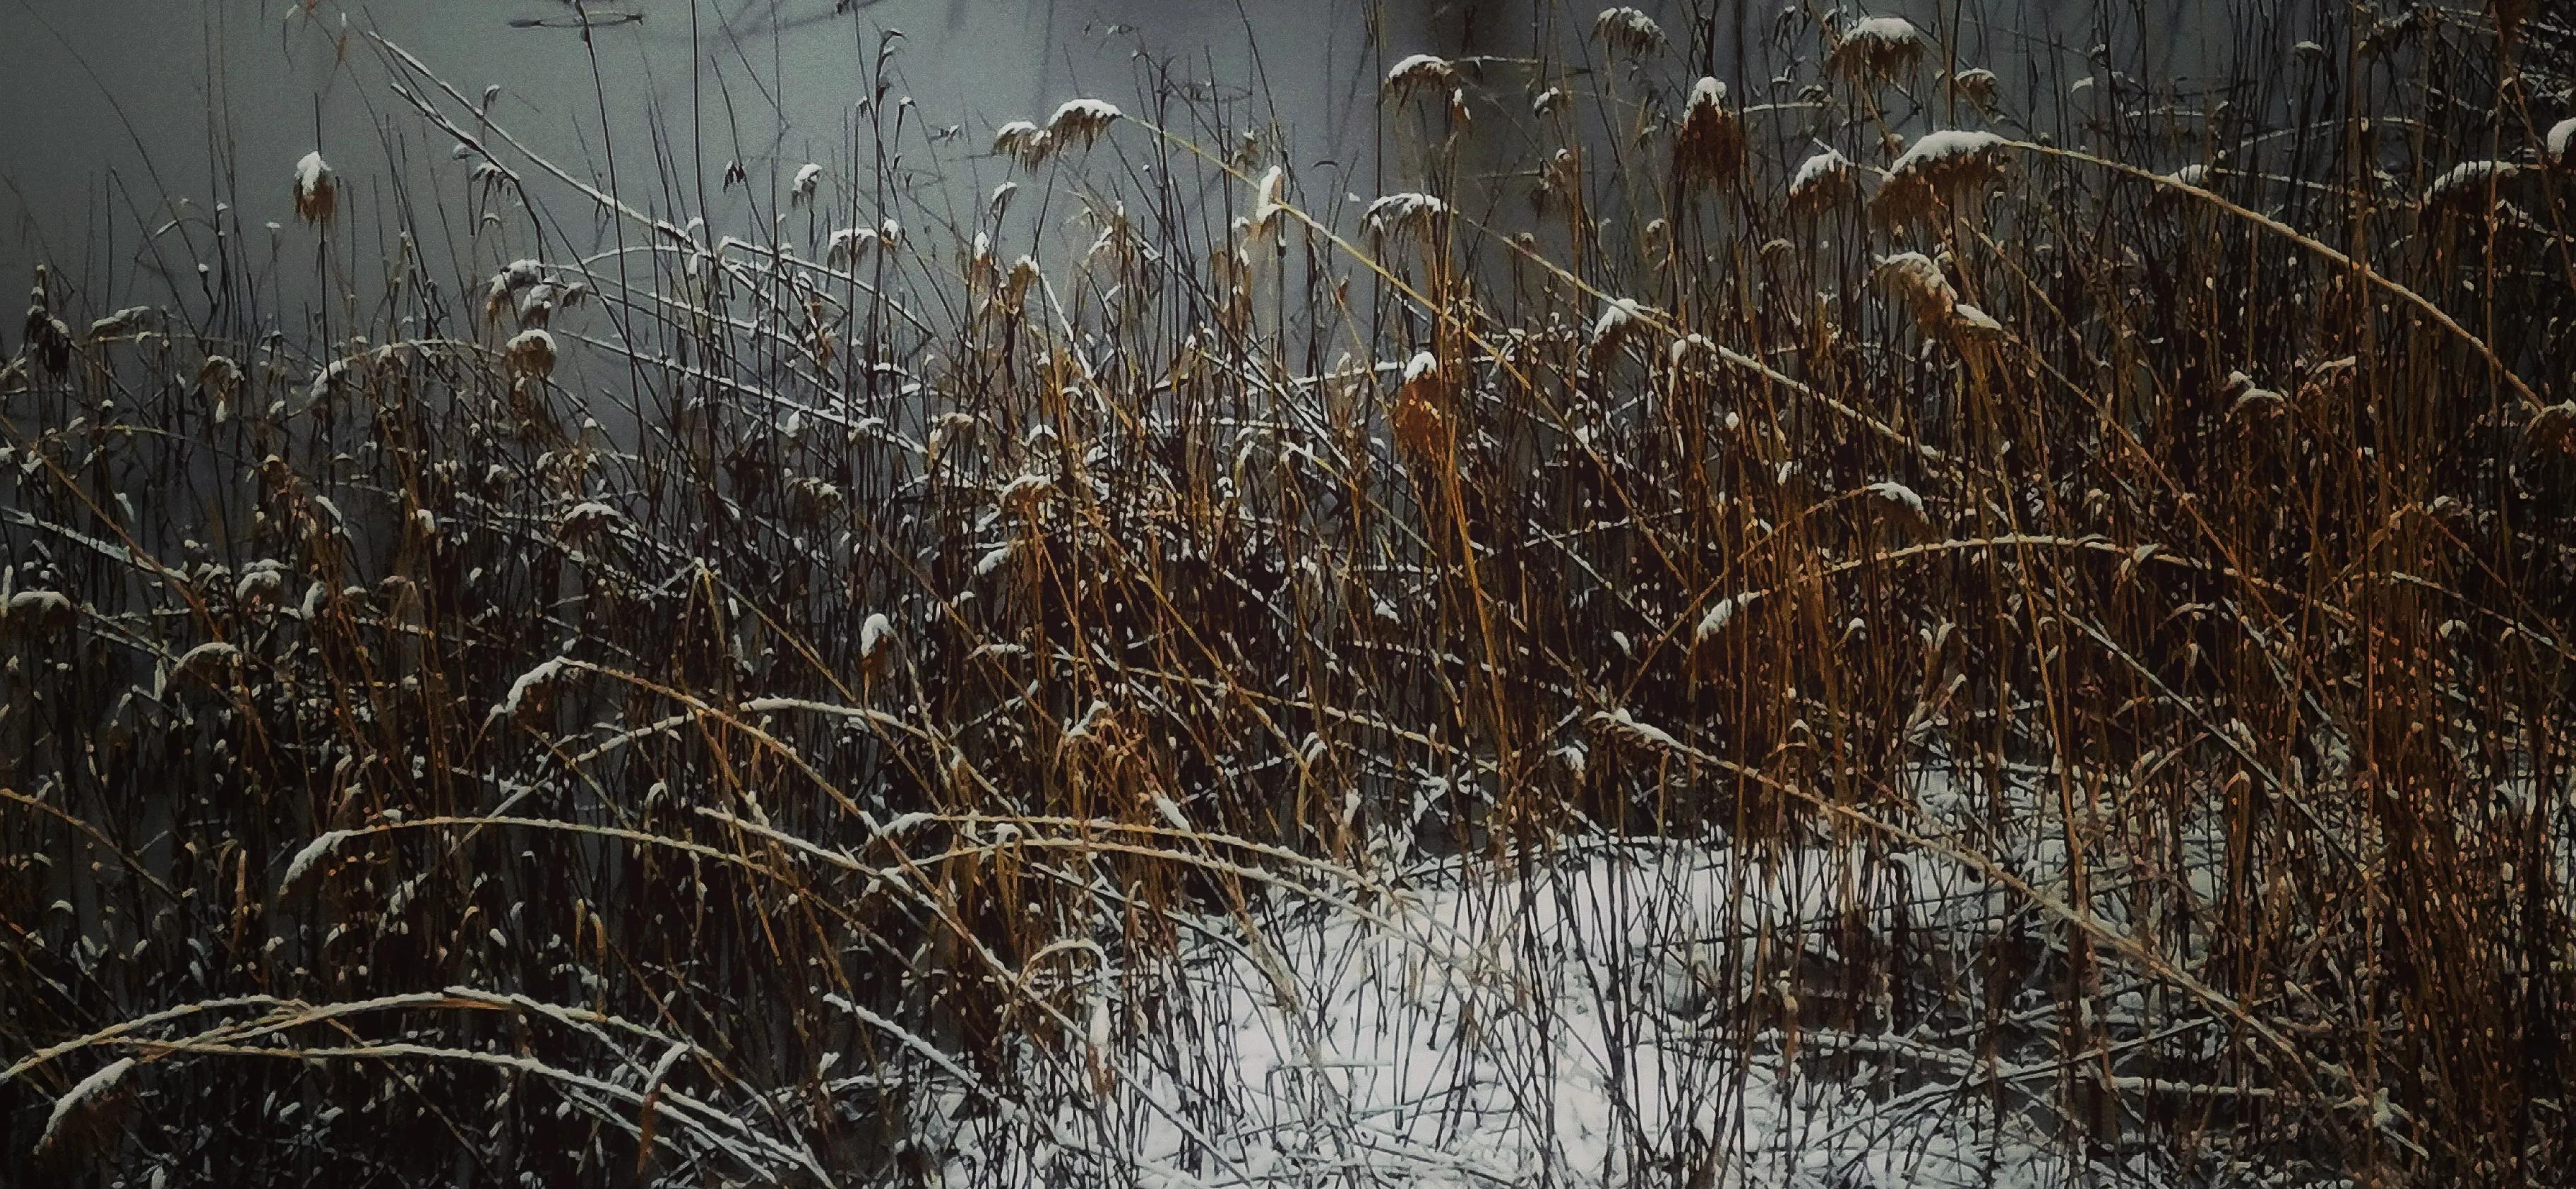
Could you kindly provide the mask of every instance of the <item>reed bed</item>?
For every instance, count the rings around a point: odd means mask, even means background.
[[[2576,509],[2576,28],[2552,11],[2322,5],[2309,41],[2246,18],[2231,73],[2186,84],[2102,52],[1976,61],[1991,13],[1911,21],[1790,5],[1744,39],[1723,5],[1589,13],[1543,4],[1479,56],[1380,44],[1375,163],[1325,169],[1253,100],[1212,97],[1178,64],[1140,58],[1133,87],[954,140],[900,102],[901,42],[874,43],[868,96],[841,152],[697,174],[683,150],[605,171],[553,155],[402,45],[356,33],[382,135],[243,182],[291,195],[296,220],[271,232],[204,198],[147,245],[167,291],[102,291],[41,271],[0,386],[0,1181],[93,1184],[2547,1184],[2571,1177],[2576,831],[2568,798]]]

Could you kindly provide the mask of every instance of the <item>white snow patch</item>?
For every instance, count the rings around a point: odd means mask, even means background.
[[[2522,167],[2508,162],[2481,159],[2465,161],[2448,170],[2427,187],[2421,201],[2428,207],[2448,202],[2482,200],[2490,187],[2511,178],[2521,171]]]
[[[1814,192],[1820,187],[1847,176],[1852,166],[1850,161],[1841,153],[1831,148],[1825,148],[1804,159],[1794,172],[1788,187],[1788,195],[1794,199]]]
[[[568,509],[559,523],[558,532],[566,536],[582,536],[596,531],[620,519],[621,515],[615,507],[599,501],[584,501]]]
[[[36,1146],[40,1153],[50,1148],[56,1141],[61,1128],[90,1102],[112,1091],[135,1066],[133,1057],[123,1057],[109,1063],[80,1081],[56,1101]]]
[[[1713,76],[1702,76],[1694,85],[1685,107],[1686,115],[1704,110],[1721,110],[1727,94],[1726,86]]]
[[[2190,163],[2162,176],[2165,180],[2176,185],[2200,189],[2207,188],[2210,172],[2209,167],[2204,163]]]
[[[1598,317],[1592,329],[1592,338],[1596,341],[1609,341],[1630,331],[1644,317],[1645,309],[1636,299],[1623,297],[1611,300]]]
[[[1405,365],[1402,374],[1402,383],[1410,384],[1437,371],[1438,365],[1437,357],[1431,351],[1422,351],[1414,355]]]
[[[1694,631],[1694,643],[1703,642],[1721,632],[1736,615],[1759,599],[1761,592],[1747,592],[1715,600],[1704,613]]]
[[[6,617],[11,619],[26,618],[40,623],[59,624],[71,622],[76,617],[76,608],[70,599],[58,592],[47,590],[27,590],[10,596],[5,605]]]
[[[280,882],[281,894],[298,887],[316,864],[328,855],[342,842],[359,834],[356,830],[339,829],[325,832],[310,841],[293,856]]]
[[[993,146],[994,153],[1028,159],[1043,145],[1045,133],[1036,123],[1024,120],[1006,122],[996,130]]]
[[[2003,334],[2004,328],[2000,321],[1975,305],[1962,302],[1953,306],[1952,315],[1955,329],[1973,337],[1994,337]]]
[[[1893,481],[1880,481],[1866,486],[1863,490],[1889,502],[1896,504],[1919,516],[1925,514],[1925,504],[1922,497],[1907,485]]]
[[[221,641],[210,641],[192,647],[176,659],[171,670],[173,676],[191,675],[209,677],[219,669],[240,659],[241,651],[237,646]]]
[[[1433,195],[1417,192],[1402,192],[1381,197],[1370,203],[1363,215],[1363,222],[1369,229],[1380,232],[1424,224],[1449,209],[1444,201]]]
[[[317,192],[329,180],[332,170],[320,153],[316,150],[308,153],[299,160],[294,171],[294,185],[298,195],[309,195]]]
[[[895,642],[896,636],[892,622],[884,613],[878,612],[869,615],[862,625],[859,643],[861,658],[871,660]]]
[[[1046,130],[1049,136],[1059,141],[1074,140],[1086,143],[1094,139],[1112,123],[1124,117],[1121,110],[1108,102],[1095,99],[1073,99],[1061,104],[1047,121]]]
[[[1455,81],[1455,70],[1449,61],[1435,55],[1418,53],[1404,58],[1389,69],[1384,80],[1384,88],[1391,91],[1405,91],[1416,87],[1449,85]]]
[[[1923,43],[1924,36],[1913,23],[1903,17],[1883,16],[1864,19],[1852,25],[1843,35],[1845,40],[1869,43],[1890,49],[1898,49]]]
[[[1648,52],[1665,44],[1665,34],[1658,24],[1640,9],[1630,6],[1621,6],[1604,10],[1595,18],[1594,31],[1596,37],[1636,53]]]
[[[568,658],[556,657],[541,663],[522,674],[512,684],[502,701],[494,706],[486,717],[495,719],[511,716],[518,712],[526,700],[560,678],[567,666]]]
[[[515,335],[504,344],[504,352],[509,359],[527,371],[540,375],[549,374],[558,355],[557,343],[550,332],[542,328],[530,328]]]
[[[1276,228],[1285,210],[1284,191],[1287,171],[1282,166],[1274,165],[1267,170],[1256,183],[1254,205],[1250,221],[1255,232],[1268,233]]]
[[[1913,143],[1890,167],[1891,173],[1899,176],[1930,170],[1961,159],[1986,154],[2002,147],[2006,142],[2002,136],[1982,130],[1943,129],[1928,133]]]
[[[1661,728],[1639,721],[1627,708],[1621,707],[1613,710],[1597,712],[1591,716],[1591,721],[1597,725],[1650,746],[1669,751],[1684,751],[1688,750],[1677,738]]]
[[[1440,1187],[1554,1184],[1576,1189],[1629,1185],[2020,1187],[2048,1184],[2156,1184],[2158,1169],[2095,1167],[2016,1113],[1990,1110],[1977,1078],[2043,1076],[2052,1065],[1990,1065],[1934,1030],[1806,1026],[1805,1050],[1867,1053],[1870,1069],[1849,1082],[1800,1063],[1779,1024],[1727,1022],[1777,1017],[1798,990],[1778,965],[1843,960],[1842,946],[1928,929],[1973,947],[2009,919],[1992,891],[1947,863],[1806,845],[1759,854],[1727,843],[1602,841],[1462,871],[1449,863],[1412,871],[1332,908],[1322,901],[1192,933],[1147,1018],[1187,1021],[1185,1029],[1115,1027],[1130,1009],[1097,1001],[1072,1009],[1072,1030],[1111,1077],[995,1115],[964,1093],[940,1095],[920,1133],[939,1137],[947,1185],[1029,1186],[1106,1180],[1173,1187],[1320,1183]]]

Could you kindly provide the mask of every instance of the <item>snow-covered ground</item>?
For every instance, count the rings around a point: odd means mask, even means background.
[[[1497,875],[1481,864],[1416,872],[1401,893],[1274,907],[1250,930],[1219,923],[1185,944],[1174,971],[1151,992],[1093,994],[1086,1080],[1044,1106],[1000,1109],[957,1090],[927,1133],[943,1137],[946,1184],[1581,1186],[2014,1186],[2184,1183],[2160,1156],[2107,1164],[2070,1154],[2038,1099],[2054,1092],[2060,1064],[1987,1062],[1941,1013],[1893,1011],[1893,977],[1931,988],[1960,969],[1939,957],[1895,973],[1850,959],[1908,927],[1948,954],[1986,942],[2009,920],[2004,900],[1946,859],[1789,849],[1765,864],[1713,846],[1604,841]],[[1863,987],[1837,1000],[1837,974],[1854,971]]]

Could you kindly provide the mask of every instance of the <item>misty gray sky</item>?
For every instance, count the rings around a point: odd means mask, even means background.
[[[954,155],[980,154],[996,124],[1040,116],[1077,93],[1131,102],[1140,44],[1237,93],[1261,93],[1293,135],[1298,165],[1333,156],[1349,167],[1368,144],[1379,55],[1525,41],[1529,0],[1387,0],[1384,48],[1369,45],[1363,0],[879,0],[838,16],[831,0],[606,0],[593,11],[639,11],[644,19],[593,32],[513,23],[567,21],[563,0],[338,5],[330,0],[162,0],[150,3],[0,0],[0,138],[0,280],[19,285],[39,255],[84,288],[133,285],[142,235],[218,195],[235,199],[246,228],[289,219],[287,181],[295,160],[317,147],[358,190],[357,205],[388,201],[363,185],[387,177],[462,176],[466,168],[391,91],[363,30],[380,30],[469,96],[500,85],[493,118],[566,165],[606,181],[606,145],[649,191],[657,150],[710,177],[740,157],[757,187],[783,187],[801,162],[843,159],[878,29],[901,29],[897,91],[930,128],[957,127]],[[2099,9],[2089,0],[1978,0],[1977,43],[1959,47],[1962,62],[2023,58],[2029,44],[2056,44],[2078,70]],[[2180,74],[2215,61],[2243,4],[2153,0],[2109,36],[2128,47],[2143,39]],[[969,200],[1006,171],[941,171]],[[1737,9],[1735,25],[1758,40],[1774,7],[1755,3]],[[1692,4],[1646,4],[1678,23]],[[1923,9],[1929,0],[1888,0],[1881,11]]]

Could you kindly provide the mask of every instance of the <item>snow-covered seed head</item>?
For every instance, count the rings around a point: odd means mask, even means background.
[[[1593,28],[1593,37],[1614,49],[1636,56],[1644,56],[1661,50],[1667,44],[1664,32],[1652,18],[1635,7],[1623,6],[1606,9],[1597,15]]]
[[[2502,186],[2523,172],[2524,166],[2509,162],[2482,159],[2465,161],[2442,174],[2428,186],[2421,199],[2422,214],[2428,219],[2447,212],[2471,215],[2482,214],[2491,209],[2501,197]]]
[[[1022,307],[1026,294],[1042,280],[1038,264],[1029,255],[1022,255],[1015,260],[1005,275],[1001,297],[1003,308],[1016,312]]]
[[[525,316],[520,299],[530,291],[550,284],[541,262],[527,257],[511,262],[493,275],[487,285],[485,314],[488,322],[497,324],[505,317],[516,313]]]
[[[212,353],[201,363],[198,374],[198,383],[202,392],[218,400],[229,400],[238,390],[244,374],[239,364],[228,356]]]
[[[1917,27],[1904,18],[1889,16],[1860,19],[1831,37],[1833,42],[1826,59],[1826,69],[1863,86],[1876,86],[1893,80],[1914,68],[1926,52],[1928,41]]]
[[[1034,521],[1050,496],[1055,492],[1055,481],[1044,474],[1024,473],[1015,477],[997,491],[995,499],[997,508]]]
[[[1285,217],[1285,197],[1286,173],[1284,167],[1273,165],[1257,181],[1254,188],[1254,203],[1248,226],[1249,233],[1256,238],[1267,238],[1276,236]]]
[[[297,215],[310,224],[328,224],[335,214],[337,194],[333,171],[318,151],[308,153],[299,160],[294,171],[292,189],[294,205]]]
[[[1363,223],[1370,231],[1382,234],[1409,232],[1429,237],[1435,229],[1439,217],[1446,214],[1449,208],[1441,198],[1425,193],[1405,192],[1381,197],[1370,203],[1363,215]]]
[[[2007,144],[2001,136],[1987,131],[1947,129],[1927,133],[1907,148],[1890,167],[1891,174],[1902,176],[1924,176],[1939,179],[1962,174],[1988,176],[2000,171],[1999,153]]]
[[[1989,113],[1994,112],[1999,94],[1999,79],[1993,70],[1980,67],[1959,70],[1951,79],[1953,93],[1969,101],[1980,109]]]
[[[170,683],[175,684],[183,680],[195,680],[210,686],[220,686],[235,670],[242,660],[241,649],[227,642],[211,641],[194,646],[176,659],[169,672]]]
[[[469,175],[469,180],[476,189],[488,197],[515,183],[516,179],[511,171],[495,162],[486,161],[475,164]]]
[[[307,387],[306,404],[307,409],[321,409],[339,396],[362,383],[368,370],[368,355],[361,353],[335,359],[317,371]]]
[[[621,519],[621,514],[612,505],[597,501],[584,501],[567,510],[557,523],[556,532],[558,538],[568,542],[579,542],[591,539]]]
[[[790,514],[799,524],[814,525],[823,523],[843,505],[843,495],[838,486],[814,476],[799,476],[786,484]]]
[[[246,607],[281,601],[286,587],[284,566],[272,559],[264,559],[246,568],[236,582],[233,594],[235,602]]]
[[[487,720],[518,718],[532,719],[543,711],[553,690],[563,679],[568,668],[566,658],[559,656],[540,663],[517,677],[503,697],[488,713]],[[309,852],[322,845],[322,839],[317,839],[314,847],[308,847]]]
[[[2147,197],[2147,206],[2150,212],[2162,214],[2187,209],[2191,204],[2191,191],[2210,190],[2214,177],[2213,171],[2207,163],[2193,162],[2157,176],[2158,183]]]
[[[840,267],[853,266],[881,244],[880,231],[870,228],[851,227],[834,230],[829,237],[825,258],[827,266]]]
[[[1954,307],[1945,329],[1954,344],[1962,346],[1999,341],[2007,337],[2008,331],[1998,319],[1972,304],[1961,302]]]
[[[1926,515],[1926,506],[1922,497],[1911,488],[1901,483],[1890,480],[1870,484],[1861,490],[1879,501],[1917,517]]]
[[[1852,163],[1839,152],[1830,148],[1824,148],[1805,159],[1793,173],[1788,189],[1789,205],[1794,213],[1811,215],[1849,201],[1857,192]]]
[[[2221,390],[2221,396],[2233,398],[2227,416],[2231,419],[2260,419],[2282,411],[2286,406],[2285,397],[2278,391],[2259,386],[2253,378],[2244,371],[2231,371]]]
[[[1458,76],[1453,64],[1447,60],[1430,54],[1416,54],[1405,58],[1390,68],[1381,87],[1386,95],[1400,102],[1424,93],[1443,94],[1458,86]]]
[[[1634,298],[1617,298],[1608,302],[1594,323],[1591,334],[1592,348],[1596,355],[1611,351],[1645,327],[1645,307]]]
[[[1437,356],[1432,352],[1427,350],[1416,353],[1406,364],[1402,373],[1401,382],[1408,385],[1436,375],[1439,365]]]
[[[1713,77],[1703,77],[1694,85],[1674,142],[1674,173],[1686,185],[1721,186],[1734,178],[1744,165],[1745,143],[1737,116],[1727,107],[1725,85]]]
[[[278,899],[283,900],[291,898],[308,884],[339,844],[361,833],[355,830],[340,829],[325,832],[311,840],[293,856],[278,886]]]
[[[1024,166],[1033,167],[1044,161],[1052,146],[1052,142],[1046,131],[1031,121],[1011,121],[997,129],[993,145],[995,154],[1012,158]]]
[[[137,1065],[134,1057],[117,1058],[81,1080],[57,1100],[35,1144],[34,1153],[41,1167],[55,1165],[70,1149],[66,1145],[86,1145],[100,1133],[114,1134],[113,1117],[121,1112],[115,1108],[122,1098],[118,1091],[122,1081]]]
[[[1875,278],[1905,303],[1923,329],[1929,332],[1948,325],[1959,306],[1958,294],[1937,263],[1920,252],[1906,252],[1890,256],[1881,261],[1875,271]]]
[[[1693,638],[1694,644],[1704,643],[1722,632],[1760,599],[1762,593],[1757,591],[1719,598],[1710,603],[1695,627]]]
[[[1530,193],[1530,199],[1535,210],[1542,214],[1562,204],[1567,210],[1580,211],[1584,197],[1584,172],[1580,150],[1570,146],[1557,149],[1538,171],[1538,178]]]
[[[520,295],[516,305],[516,319],[522,329],[547,326],[562,294],[559,287],[550,282],[533,286]]]
[[[26,317],[26,341],[42,358],[49,371],[58,373],[67,369],[73,342],[69,325],[61,318],[51,313],[44,303],[43,291],[40,285]]]
[[[1885,222],[1898,223],[1929,215],[1944,202],[1954,203],[2002,177],[2002,153],[2008,142],[1992,132],[1948,129],[1926,133],[1897,158],[1872,205],[1875,212]]]
[[[1897,528],[1902,534],[1921,539],[1928,535],[1933,526],[1923,497],[1912,488],[1900,482],[1889,480],[1866,485],[1858,494],[1867,498],[1881,524]],[[1864,623],[1856,630],[1864,635],[1867,628]],[[1846,639],[1855,633],[1847,629]]]
[[[0,634],[23,638],[43,638],[61,634],[75,626],[79,619],[78,607],[67,597],[55,591],[38,589],[17,592],[0,603]]]
[[[84,338],[94,342],[140,334],[153,328],[158,323],[159,311],[151,306],[133,306],[117,310],[106,316],[92,321]]]
[[[882,612],[874,612],[864,620],[860,630],[859,653],[863,673],[872,678],[883,675],[890,664],[899,640],[891,619]]]
[[[553,336],[544,328],[530,328],[512,337],[505,346],[505,355],[510,365],[523,376],[544,379],[551,374],[557,360],[557,348]]]
[[[1093,99],[1074,99],[1062,104],[1049,119],[1045,130],[1048,140],[1057,147],[1076,145],[1087,147],[1104,134],[1113,123],[1124,117],[1120,109],[1104,101]]]
[[[790,196],[791,205],[807,205],[813,201],[825,172],[821,164],[809,162],[803,165],[795,174],[791,185]]]
[[[1436,355],[1427,351],[1418,353],[1408,362],[1389,417],[1399,446],[1415,461],[1428,465],[1445,465],[1451,450],[1455,394],[1441,370]]]
[[[2533,453],[2576,452],[2576,399],[2545,406],[2536,413],[2526,425],[2524,435],[2525,447]]]
[[[1594,713],[1587,719],[1591,726],[1605,734],[1656,750],[1681,750],[1684,745],[1668,731],[1637,719],[1629,709],[1623,707]]]

